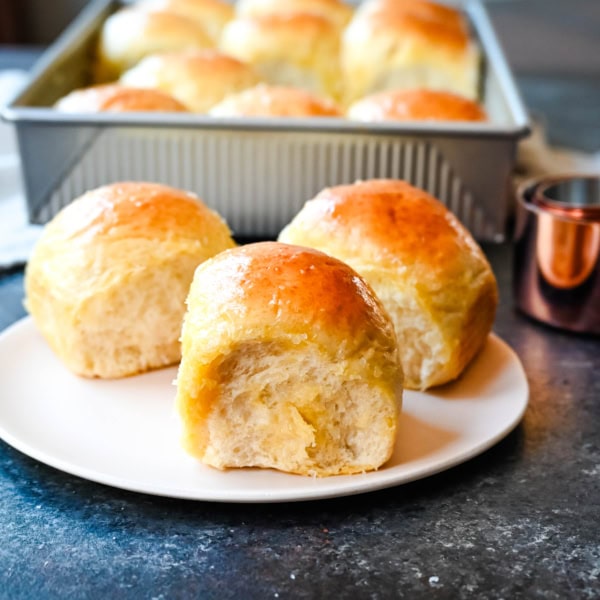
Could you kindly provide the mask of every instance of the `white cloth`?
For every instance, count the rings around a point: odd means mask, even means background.
[[[41,226],[29,225],[26,211],[26,206],[23,192],[17,146],[12,125],[0,121],[0,269],[7,268],[22,264],[26,261],[33,246],[41,231]],[[28,75],[23,71],[2,71],[0,75],[0,106],[6,105],[26,80]]]

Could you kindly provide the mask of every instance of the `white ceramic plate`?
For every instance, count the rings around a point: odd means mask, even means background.
[[[405,392],[403,412],[396,450],[391,460],[378,471],[358,475],[315,478],[291,475],[269,470],[243,469],[222,472],[202,465],[186,454],[179,445],[179,423],[174,408],[174,368],[114,381],[85,380],[71,374],[55,357],[28,317],[0,334],[0,435],[9,444],[33,458],[66,472],[94,481],[129,490],[171,497],[228,502],[273,502],[306,500],[350,495],[393,486],[422,478],[447,469],[479,454],[507,435],[521,419],[528,401],[528,387],[525,375],[517,356],[503,341],[492,335],[481,353],[459,381],[429,393]]]

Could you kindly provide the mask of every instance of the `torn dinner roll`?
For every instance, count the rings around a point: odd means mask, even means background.
[[[253,467],[272,468],[296,474],[323,476],[356,473],[376,469],[390,458],[395,442],[402,390],[402,375],[392,322],[369,286],[347,265],[316,250],[272,242],[261,242],[223,252],[197,269],[189,294],[182,335],[182,359],[177,379],[177,403],[183,424],[185,448],[204,463],[222,469],[230,467]]]

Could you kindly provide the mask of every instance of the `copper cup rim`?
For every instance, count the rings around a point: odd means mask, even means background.
[[[517,191],[517,197],[526,209],[541,214],[551,214],[558,219],[571,222],[595,224],[600,222],[600,205],[587,205],[575,204],[556,200],[545,195],[548,189],[562,183],[575,180],[596,180],[600,183],[600,176],[581,174],[546,176],[531,179],[520,185]]]

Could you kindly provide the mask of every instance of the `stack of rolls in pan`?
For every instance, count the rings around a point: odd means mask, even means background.
[[[94,103],[78,89],[55,106],[60,110],[72,112],[113,111],[184,110],[216,117],[330,117],[362,121],[444,120],[481,121],[487,118],[479,104],[481,54],[466,17],[459,9],[429,0],[364,0],[357,8],[340,0],[240,0],[232,4],[222,0],[139,0],[120,9],[107,18],[99,34],[94,68],[95,86],[107,85],[127,88],[128,102]],[[171,103],[149,102],[143,90],[150,89],[171,97]],[[105,92],[101,89],[93,94],[100,96]]]

